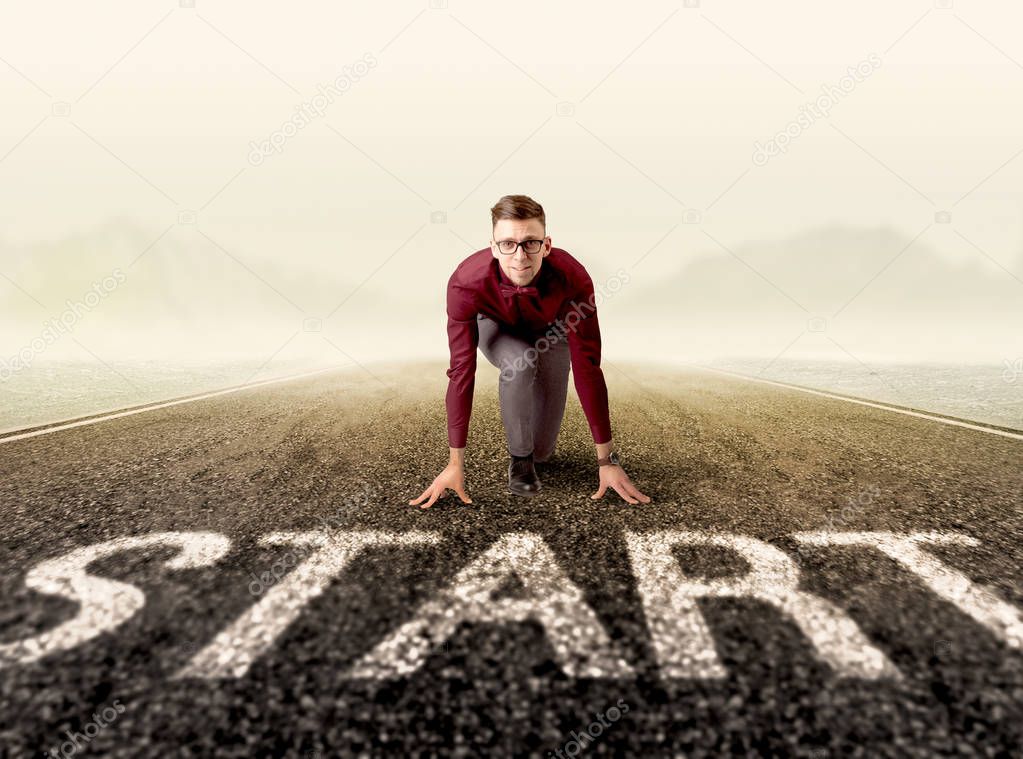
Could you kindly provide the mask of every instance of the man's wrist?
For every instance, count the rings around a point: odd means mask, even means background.
[[[614,446],[613,439],[609,439],[605,442],[595,444],[597,455],[598,468],[607,465],[618,465],[618,460],[617,455],[614,451]]]
[[[464,466],[464,456],[465,448],[449,448],[450,453],[449,464],[456,464],[461,467]]]

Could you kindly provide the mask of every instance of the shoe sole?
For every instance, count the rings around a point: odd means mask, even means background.
[[[523,497],[534,497],[540,494],[540,491],[526,492],[519,492],[508,488],[508,492]]]

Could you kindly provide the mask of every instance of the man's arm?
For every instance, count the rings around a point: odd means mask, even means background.
[[[449,381],[445,400],[448,425],[449,463],[419,497],[409,501],[409,505],[418,505],[422,508],[429,508],[449,489],[453,490],[464,503],[472,503],[465,490],[464,473],[464,453],[473,398],[478,340],[477,310],[473,296],[455,284],[456,271],[448,281],[447,298],[447,327],[450,355],[450,362],[447,374]]]
[[[612,437],[611,432],[608,395],[605,379],[601,367],[601,339],[592,280],[586,275],[563,320],[567,329],[574,384],[586,417],[599,456],[609,452]],[[570,317],[570,313],[577,313],[580,318]],[[601,454],[602,446],[607,449]]]
[[[585,274],[571,309],[579,313],[582,318],[569,327],[568,339],[575,385],[592,434],[598,459],[607,457],[613,449],[609,413],[609,403],[605,379],[600,365],[601,355],[601,342],[592,279]],[[608,464],[598,467],[599,487],[590,497],[595,500],[601,498],[609,487],[615,490],[628,503],[649,503],[651,499],[635,487],[621,466]],[[565,324],[570,324],[566,313]]]
[[[478,313],[473,299],[449,280],[447,295],[447,330],[450,356],[449,367],[446,374],[449,379],[445,400],[447,416],[448,438],[452,462],[457,458],[461,464],[463,459],[472,407],[475,380],[478,342]]]

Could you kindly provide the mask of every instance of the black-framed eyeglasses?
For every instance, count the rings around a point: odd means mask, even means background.
[[[544,239],[529,239],[519,242],[512,240],[502,240],[497,243],[499,252],[505,255],[511,255],[517,252],[519,246],[521,245],[526,254],[533,255],[539,253],[544,243]]]

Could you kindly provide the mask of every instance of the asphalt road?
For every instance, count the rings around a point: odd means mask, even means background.
[[[628,506],[611,490],[597,502],[594,451],[573,389],[555,460],[540,470],[544,491],[530,500],[506,492],[507,461],[497,404],[495,370],[481,362],[467,453],[468,506],[450,494],[428,511],[409,505],[447,461],[443,364],[333,371],[0,444],[0,754],[116,756],[578,755],[1023,756],[1023,610],[1023,440],[707,372],[604,363],[615,439],[630,477],[653,502]]]

